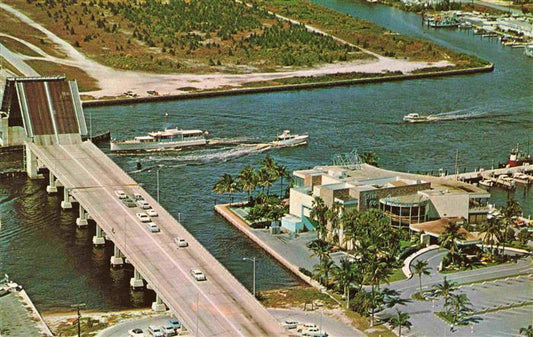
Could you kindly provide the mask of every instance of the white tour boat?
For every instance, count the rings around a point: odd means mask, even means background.
[[[133,151],[156,150],[165,150],[180,149],[185,147],[198,146],[204,146],[207,144],[206,135],[208,133],[201,130],[183,130],[175,128],[176,129],[166,129],[163,131],[150,132],[147,136],[138,136],[133,139],[127,140],[112,140],[110,144],[111,151]]]
[[[423,122],[431,121],[433,119],[431,115],[420,115],[417,113],[409,113],[409,114],[404,116],[403,119],[403,121],[412,123]]]
[[[280,146],[284,147],[293,146],[306,145],[308,141],[309,135],[302,135],[292,134],[291,135],[290,130],[284,130],[282,134],[277,136],[276,140],[275,140],[271,143],[275,146]]]

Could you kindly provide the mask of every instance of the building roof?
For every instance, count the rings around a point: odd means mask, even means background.
[[[460,218],[441,218],[441,219],[429,221],[421,223],[414,223],[409,225],[410,229],[418,232],[423,231],[428,234],[435,237],[440,237],[445,231],[447,226],[451,223],[462,221],[464,220]],[[459,233],[465,234],[465,241],[477,241],[479,240],[478,236],[471,233],[462,227],[459,229]]]
[[[23,126],[27,137],[32,138],[36,136],[53,135],[58,139],[58,135],[72,134],[87,135],[87,129],[76,82],[67,80],[63,75],[54,77],[21,77],[7,78],[4,93],[0,110],[7,113],[9,126]]]

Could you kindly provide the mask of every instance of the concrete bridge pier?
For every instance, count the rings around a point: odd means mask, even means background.
[[[57,193],[56,179],[51,171],[50,173],[49,171],[49,184],[46,188],[47,193],[51,194],[53,193]]]
[[[163,302],[159,295],[156,292],[156,301],[152,303],[152,310],[157,312],[161,312],[166,311],[166,306]]]
[[[38,173],[38,165],[37,156],[32,152],[28,145],[25,146],[26,158],[26,170],[27,174],[30,179],[38,179],[43,178],[43,175]]]
[[[144,284],[143,279],[141,275],[137,270],[138,269],[134,269],[134,278],[133,276],[130,280],[130,287],[134,289],[143,288],[144,286]]]
[[[61,208],[64,209],[71,209],[72,207],[72,203],[71,203],[68,189],[65,187],[63,188],[64,192],[63,200],[61,203]]]
[[[94,238],[92,240],[94,245],[96,246],[105,244],[104,232],[103,231],[97,223],[96,225],[96,235],[92,237]]]
[[[111,257],[110,259],[110,263],[112,267],[119,267],[123,266],[124,262],[123,260],[123,256],[119,249],[115,244],[114,247],[114,253]]]
[[[87,214],[84,208],[83,208],[80,203],[79,208],[79,216],[76,220],[76,225],[79,227],[77,228],[85,227],[88,225]]]

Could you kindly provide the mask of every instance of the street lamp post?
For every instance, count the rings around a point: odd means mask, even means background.
[[[80,309],[81,307],[85,307],[87,305],[84,303],[78,303],[70,306],[73,307],[77,308],[77,336],[80,337],[81,335],[81,316]]]
[[[159,170],[158,168],[156,172],[157,188],[157,201],[159,204],[160,200],[159,200],[160,195],[160,191],[159,176]]]
[[[253,296],[256,297],[256,259],[255,257],[251,258],[244,257],[243,260],[244,261],[252,261],[253,263]]]

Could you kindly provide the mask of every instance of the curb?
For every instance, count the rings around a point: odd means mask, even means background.
[[[413,275],[410,269],[411,262],[417,257],[427,252],[432,250],[439,249],[439,245],[431,245],[416,252],[411,255],[404,260],[404,266],[402,267],[402,271],[407,278],[410,279]]]

